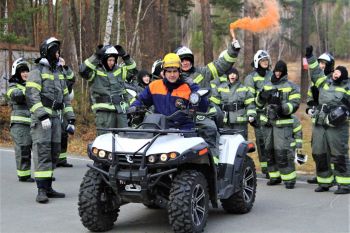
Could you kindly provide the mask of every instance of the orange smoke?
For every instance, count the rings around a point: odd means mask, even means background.
[[[279,26],[279,20],[280,18],[278,5],[276,1],[277,0],[264,0],[264,5],[265,9],[263,10],[263,14],[261,14],[261,17],[256,18],[246,17],[239,19],[229,25],[231,30],[238,28],[239,28],[253,32],[260,32],[273,27]]]

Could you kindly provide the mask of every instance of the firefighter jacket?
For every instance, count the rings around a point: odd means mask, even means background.
[[[243,85],[240,81],[236,81],[236,82],[232,84],[227,81],[219,85],[216,89],[212,89],[212,95],[210,100],[216,104],[221,106],[221,108],[224,112],[228,113],[226,121],[231,124],[235,123],[242,124],[247,123],[247,116],[251,116],[256,117],[256,110],[255,103],[253,95],[249,92],[248,88]]]
[[[48,62],[46,58],[42,58],[33,70],[29,73],[29,77],[26,83],[26,100],[31,112],[34,117],[40,120],[46,119],[47,117],[56,116],[58,115],[59,111],[63,110],[62,111],[67,120],[75,120],[75,116],[70,102],[69,93],[66,82],[65,72],[63,67],[59,66],[53,69]]]
[[[237,57],[239,52],[233,49],[231,43],[228,47],[227,51],[225,51],[223,56],[212,62],[203,67],[196,67],[198,68],[193,67],[187,72],[182,71],[182,76],[188,84],[195,83],[201,87],[208,88],[210,87],[210,81],[219,77],[225,74],[225,72],[229,70],[237,60]]]
[[[299,107],[301,97],[299,87],[293,83],[288,80],[288,76],[286,75],[280,78],[279,82],[272,83],[270,78],[263,83],[263,88],[259,91],[256,99],[256,103],[258,107],[263,109],[263,113],[261,114],[260,119],[262,125],[273,125],[277,127],[292,126],[294,121],[291,115],[296,112]],[[260,95],[262,91],[269,91],[273,94],[270,99],[266,101],[262,100]]]
[[[115,111],[119,113],[125,113],[126,109],[129,105],[129,101],[128,96],[126,92],[125,85],[125,81],[131,77],[136,68],[136,64],[134,60],[130,58],[125,61],[125,65],[121,66],[115,65],[112,71],[107,71],[101,63],[99,59],[98,60],[95,54],[90,57],[84,61],[84,63],[80,65],[79,71],[82,77],[88,81],[90,87],[90,91],[92,104],[92,110],[95,112],[99,110],[106,111]]]
[[[318,105],[314,114],[315,118],[314,117],[313,121],[316,125],[327,126],[326,121],[326,117],[331,110],[335,108],[341,106],[345,106],[348,110],[350,107],[349,105],[350,101],[350,86],[348,80],[344,80],[338,83],[334,82],[331,77],[325,76],[323,70],[319,68],[319,65],[316,57],[312,56],[312,57],[308,59],[309,66],[311,78],[311,80],[318,89],[319,93]]]
[[[30,125],[31,121],[29,108],[28,107],[26,103],[25,94],[25,82],[24,84],[16,83],[10,83],[9,88],[6,94],[12,109],[11,116],[11,124],[18,123],[23,124]]]
[[[176,101],[180,99],[182,100],[185,106],[189,106],[189,97],[191,93],[197,91],[200,87],[196,84],[190,84],[183,82],[176,88],[171,92],[167,88],[164,80],[155,80],[149,84],[133,103],[132,106],[142,106],[144,105],[148,107],[154,105],[154,112],[162,114],[168,116],[174,113],[179,110],[176,105]],[[194,123],[192,119],[187,116],[183,114],[178,114],[169,124],[170,127],[178,128],[183,129],[190,129],[194,127]],[[203,97],[200,102],[197,110],[201,112],[206,112],[208,107],[208,101],[206,97]]]
[[[254,71],[247,75],[245,79],[244,80],[244,84],[254,96],[255,98],[259,89],[260,90],[261,90],[265,81],[270,79],[273,73],[272,71],[268,70],[267,69],[265,76],[263,77],[256,71]]]

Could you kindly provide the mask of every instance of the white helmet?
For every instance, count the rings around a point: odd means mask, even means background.
[[[258,68],[259,62],[261,60],[265,58],[267,58],[269,60],[269,64],[270,66],[271,62],[270,56],[267,51],[263,50],[258,50],[254,56],[254,68]]]
[[[104,54],[114,54],[118,55],[118,51],[116,50],[114,46],[109,46],[107,47],[106,45],[106,50]]]
[[[12,69],[11,74],[13,77],[16,73],[16,70],[21,67],[23,66],[25,68],[29,71],[28,64],[23,58],[17,58],[19,59],[15,60],[12,66]]]
[[[194,56],[192,52],[188,47],[184,46],[181,47],[176,50],[176,53],[180,58],[182,60],[185,58],[189,58],[192,64],[194,64]]]
[[[163,63],[162,59],[159,59],[157,60],[153,63],[151,71],[151,76],[152,74],[153,79],[157,79],[161,78],[162,65]]]

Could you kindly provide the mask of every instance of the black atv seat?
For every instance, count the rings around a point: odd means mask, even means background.
[[[218,128],[218,131],[220,135],[226,135],[239,134],[243,132],[243,130],[234,129],[222,128]]]

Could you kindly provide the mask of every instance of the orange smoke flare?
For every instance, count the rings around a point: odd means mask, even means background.
[[[234,22],[230,24],[230,29],[233,30],[237,28],[239,28],[253,32],[260,32],[273,27],[279,26],[279,20],[280,18],[278,6],[276,0],[264,0],[264,7],[265,7],[263,16],[257,18],[245,17],[241,19],[239,19]]]

